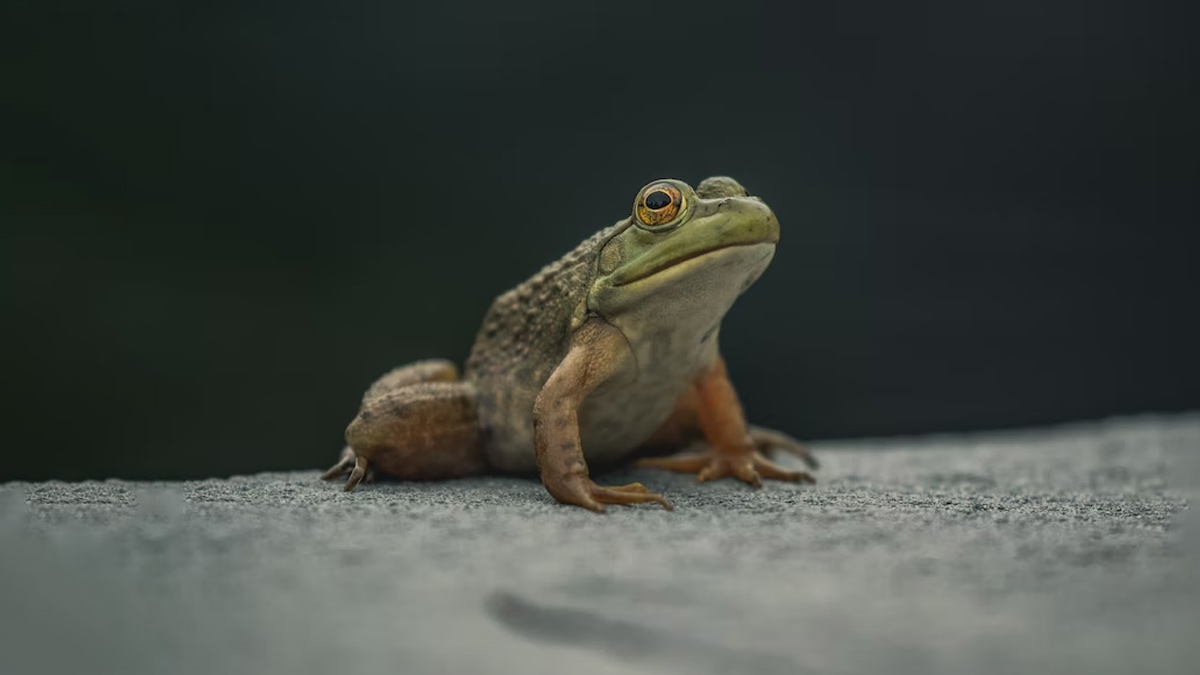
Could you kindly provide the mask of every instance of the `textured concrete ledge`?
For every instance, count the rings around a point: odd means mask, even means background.
[[[447,672],[597,673],[706,672],[818,673],[1189,672],[1199,660],[1200,523],[1188,506],[1200,475],[1200,415],[1119,420],[1035,431],[817,444],[823,463],[818,486],[771,484],[757,492],[729,480],[700,486],[684,476],[633,470],[602,477],[615,483],[639,480],[668,494],[678,509],[614,508],[604,517],[557,505],[531,480],[488,478],[424,484],[381,483],[348,495],[308,471],[178,483],[89,482],[0,485],[0,673],[420,673]]]

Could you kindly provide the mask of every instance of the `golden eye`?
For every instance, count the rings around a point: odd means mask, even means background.
[[[653,227],[669,223],[674,220],[685,207],[684,197],[679,188],[668,182],[658,182],[645,188],[637,202],[635,211],[638,219],[643,224],[649,227]]]

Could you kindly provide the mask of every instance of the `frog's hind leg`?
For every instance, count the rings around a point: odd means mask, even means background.
[[[444,361],[427,361],[394,370],[375,383],[366,394],[359,412],[346,431],[347,446],[340,461],[325,474],[325,478],[336,478],[349,473],[346,490],[353,490],[363,479],[376,472],[404,479],[441,479],[480,473],[486,468],[475,405],[476,397],[472,383],[457,381],[457,370],[452,363]]]
[[[459,379],[458,367],[452,362],[444,359],[427,359],[397,367],[380,377],[367,389],[362,398],[361,406],[366,406],[369,401],[391,391],[415,384],[430,382],[453,382]],[[331,480],[350,474],[355,467],[357,455],[348,444],[343,449],[338,462],[322,474],[323,480]],[[370,483],[374,478],[374,470],[366,469],[360,480]]]
[[[426,382],[399,387],[381,394],[364,403],[359,413],[346,430],[346,439],[356,458],[346,488],[352,490],[369,469],[402,479],[415,480],[441,479],[481,473],[486,467],[476,409],[475,386],[468,382]]]
[[[371,400],[392,391],[415,384],[435,382],[455,382],[460,380],[458,368],[452,361],[441,359],[426,359],[395,368],[377,379],[364,393],[362,401],[364,405]]]
[[[639,456],[645,458],[661,457],[673,450],[688,449],[705,441],[705,435],[700,420],[700,399],[696,388],[692,387],[685,391],[671,416],[639,449]],[[774,451],[781,451],[792,455],[800,460],[810,469],[819,468],[819,462],[803,443],[782,432],[749,424],[747,431],[752,442],[759,452],[769,457]]]
[[[701,374],[681,399],[672,415],[642,448],[644,454],[655,454],[668,447],[680,448],[702,440],[707,441],[708,450],[688,452],[666,457],[642,457],[636,465],[683,472],[696,473],[700,482],[732,475],[758,488],[763,477],[792,481],[815,482],[810,474],[780,466],[766,457],[773,450],[781,450],[795,455],[812,469],[818,464],[804,445],[783,433],[746,424],[743,411],[727,375],[724,361],[719,359],[714,365]]]

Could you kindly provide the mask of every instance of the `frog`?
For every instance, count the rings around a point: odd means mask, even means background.
[[[537,475],[556,501],[603,513],[608,505],[656,504],[673,511],[670,500],[640,483],[600,486],[590,478],[589,466],[612,466],[631,459],[634,466],[692,473],[702,482],[731,477],[761,488],[763,479],[815,483],[811,472],[777,463],[775,453],[789,453],[813,471],[819,464],[805,445],[786,433],[748,424],[718,345],[723,320],[735,301],[759,279],[773,259],[780,234],[778,219],[766,203],[729,176],[712,176],[694,187],[678,179],[656,179],[638,190],[629,216],[598,232],[523,283],[497,297],[488,310],[461,373],[454,361],[431,358],[393,369],[369,386],[347,431],[341,457],[322,477],[330,480],[346,477],[346,492],[380,475],[403,480],[440,480],[488,473]]]

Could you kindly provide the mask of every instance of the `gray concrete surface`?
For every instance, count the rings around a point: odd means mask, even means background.
[[[1197,578],[1200,573],[1200,523],[1188,506],[1197,493],[1200,415],[1127,419],[1021,432],[814,444],[824,462],[818,486],[771,484],[759,492],[730,481],[698,485],[686,477],[651,471],[626,471],[601,477],[615,483],[640,480],[669,494],[678,509],[615,508],[603,516],[556,505],[534,481],[497,477],[424,484],[383,483],[347,495],[308,471],[178,483],[10,483],[0,486],[0,668],[2,673],[819,673],[1196,673],[1200,650]]]

